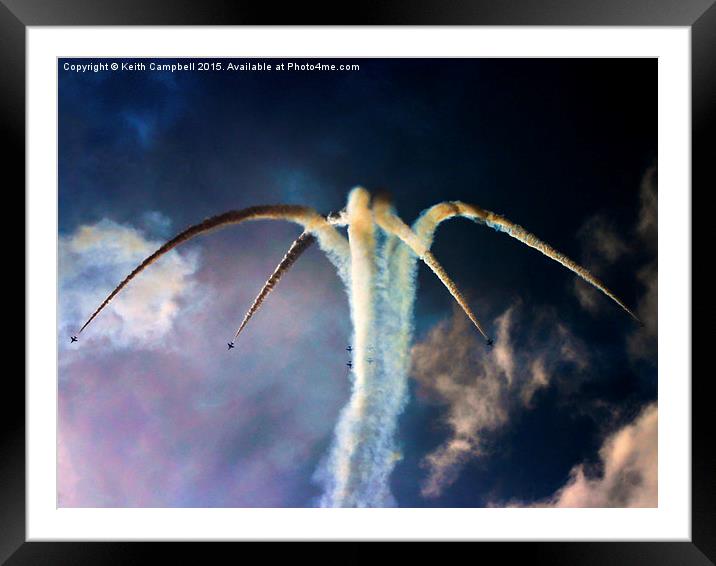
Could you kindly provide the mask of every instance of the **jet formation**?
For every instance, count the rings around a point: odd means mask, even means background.
[[[289,221],[301,225],[303,232],[294,242],[252,303],[227,349],[233,349],[239,334],[303,251],[315,240],[335,268],[348,296],[355,347],[349,346],[348,370],[355,375],[350,399],[340,418],[326,468],[325,491],[320,506],[383,507],[389,488],[386,483],[394,466],[394,433],[398,417],[407,400],[410,347],[413,336],[414,301],[416,294],[415,274],[420,260],[439,279],[490,347],[493,343],[457,286],[430,250],[438,225],[452,218],[462,217],[506,235],[535,250],[579,276],[615,302],[636,321],[640,322],[636,315],[594,275],[520,226],[498,214],[461,201],[447,201],[426,209],[411,226],[401,221],[385,192],[372,197],[365,189],[355,188],[350,192],[345,210],[325,216],[309,207],[294,205],[263,205],[228,211],[208,218],[183,230],[142,261],[108,294],[73,337],[73,342],[129,283],[160,258],[182,244],[216,229],[256,220]],[[376,227],[385,234],[386,239],[376,238]],[[369,365],[377,355],[381,355],[380,364]],[[369,344],[380,345],[380,352],[372,350]],[[348,228],[345,236],[338,230],[340,226]],[[398,324],[380,324],[385,319]],[[354,366],[353,351],[357,357]]]
[[[518,225],[495,213],[458,201],[451,201],[437,204],[423,212],[411,229],[392,210],[390,200],[386,194],[380,194],[375,199],[373,206],[375,221],[385,232],[396,237],[410,248],[435,274],[444,284],[485,339],[487,348],[494,346],[494,340],[487,335],[460,292],[429,250],[435,230],[440,223],[455,216],[463,216],[502,232],[537,250],[577,274],[613,300],[643,327],[642,321],[617,297],[589,272]],[[306,207],[287,205],[251,207],[214,216],[188,228],[167,242],[135,268],[109,295],[82,326],[81,333],[112,299],[138,274],[164,254],[186,241],[218,227],[257,219],[288,220],[304,225],[304,231],[292,245],[253,303],[232,341],[227,343],[227,350],[233,349],[240,333],[282,276],[314,241],[321,240],[321,245],[332,253],[345,256],[347,251],[346,244],[335,231],[335,227],[350,225],[350,205],[347,211],[335,212],[323,216]],[[355,189],[354,193],[363,198],[368,193],[363,189]],[[70,337],[72,344],[78,341],[78,334]],[[338,262],[339,275],[345,266]],[[346,349],[350,354],[354,349],[349,345]],[[374,359],[370,358],[366,361],[371,364]]]

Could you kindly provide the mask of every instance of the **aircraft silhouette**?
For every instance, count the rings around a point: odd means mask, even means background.
[[[228,343],[227,344],[228,347],[227,350],[233,349],[235,347],[233,342],[230,342]]]
[[[352,352],[352,347],[349,345],[346,349],[346,351],[351,352]]]
[[[486,341],[486,345],[489,347],[492,347],[494,343],[494,340],[491,338],[490,338]]]
[[[346,364],[349,369],[352,369],[353,365],[351,361],[348,361],[347,364]]]
[[[77,336],[71,336],[71,343],[77,342],[78,340]]]

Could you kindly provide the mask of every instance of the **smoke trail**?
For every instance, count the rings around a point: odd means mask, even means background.
[[[305,230],[293,243],[279,264],[266,282],[254,301],[234,336],[235,341],[249,321],[262,305],[267,296],[271,293],[273,289],[286,272],[290,269],[307,248],[311,246],[315,241],[315,236]],[[347,219],[345,211],[331,213],[325,218],[326,222],[332,226],[343,226],[347,225]],[[349,286],[349,277],[348,270],[343,268],[342,280]]]
[[[371,471],[365,479],[365,491],[371,495],[371,504],[384,506],[395,505],[395,501],[390,491],[390,476],[401,457],[397,441],[397,430],[398,418],[408,401],[408,379],[411,361],[410,349],[413,333],[413,312],[416,290],[417,256],[394,235],[382,234],[383,240],[377,257],[379,274],[376,283],[376,298],[377,334],[375,342],[380,364],[376,370],[380,372],[373,397],[369,418],[375,423],[368,447],[371,453]]]
[[[412,249],[415,254],[428,266],[443,283],[484,338],[489,341],[489,338],[454,282],[449,277],[444,269],[419,237],[393,213],[388,196],[383,194],[376,197],[374,205],[375,222],[385,231],[396,236]]]
[[[259,309],[266,298],[272,291],[281,278],[292,266],[305,250],[309,248],[315,241],[313,234],[304,231],[293,243],[279,264],[266,282],[249,309],[234,336],[234,341],[238,338],[240,334],[249,321]]]
[[[622,301],[597,278],[586,269],[538,238],[533,234],[502,216],[474,205],[463,203],[459,201],[453,201],[438,204],[424,211],[416,224],[415,230],[423,246],[430,248],[437,227],[441,222],[455,216],[463,216],[479,223],[483,223],[497,231],[506,233],[514,238],[535,249],[569,269],[599,290],[615,302],[637,322],[641,324],[640,320]]]
[[[362,188],[355,188],[349,195],[347,213],[351,263],[351,277],[349,296],[354,333],[352,342],[353,358],[351,399],[341,413],[325,469],[318,476],[326,488],[319,504],[329,507],[356,506],[362,507],[381,504],[370,490],[372,468],[372,440],[375,436],[375,421],[371,417],[372,409],[375,405],[376,370],[372,356],[374,349],[372,340],[375,335],[375,302],[374,291],[376,274],[374,225],[370,207],[370,194]]]
[[[201,222],[188,228],[164,244],[132,271],[106,298],[79,330],[80,334],[123,288],[145,269],[165,254],[181,244],[199,235],[204,234],[218,228],[251,220],[271,219],[291,221],[302,225],[304,229],[316,235],[322,248],[336,267],[341,278],[345,281],[349,280],[348,246],[345,240],[328,221],[309,207],[286,205],[266,205],[231,211],[208,218]]]

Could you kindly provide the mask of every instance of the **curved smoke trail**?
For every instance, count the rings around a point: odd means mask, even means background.
[[[423,246],[427,248],[431,246],[436,228],[441,222],[456,216],[462,216],[470,219],[478,223],[482,223],[500,232],[504,232],[528,246],[537,250],[575,273],[614,301],[637,322],[641,324],[639,318],[602,282],[586,269],[538,238],[533,234],[502,216],[474,205],[468,204],[458,201],[451,201],[436,205],[424,211],[415,225],[415,231]]]
[[[106,298],[84,324],[79,332],[81,333],[123,288],[145,269],[165,254],[181,244],[195,237],[221,227],[240,223],[245,221],[266,219],[291,221],[302,225],[305,230],[316,234],[320,244],[338,270],[340,277],[345,281],[349,280],[348,246],[345,240],[325,218],[309,207],[289,205],[265,205],[227,212],[207,219],[186,229],[164,244],[132,271]]]
[[[273,273],[266,282],[254,301],[234,336],[234,342],[253,316],[260,308],[266,298],[284,275],[293,265],[308,247],[309,247],[315,242],[315,236],[305,230],[293,243]],[[347,225],[347,217],[345,211],[343,210],[338,212],[332,212],[325,218],[326,222],[332,226],[343,226]],[[349,274],[347,269],[343,269],[344,273],[339,273],[344,283],[349,287]]]
[[[234,341],[237,339],[244,328],[259,309],[268,295],[270,294],[284,274],[289,270],[305,250],[309,248],[315,241],[315,236],[309,232],[304,231],[293,243],[279,264],[266,282],[249,309],[234,336]]]
[[[420,238],[401,220],[393,213],[389,198],[385,193],[376,197],[374,205],[375,222],[385,231],[398,237],[428,266],[443,283],[484,338],[488,341],[490,340],[480,323],[456,285],[447,274],[447,273]]]

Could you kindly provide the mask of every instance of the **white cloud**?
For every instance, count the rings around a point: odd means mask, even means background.
[[[542,314],[542,325],[536,323],[534,333],[518,346],[513,345],[513,326],[520,321],[518,306],[513,306],[495,320],[497,330],[494,348],[487,350],[462,311],[456,311],[451,320],[436,325],[424,340],[413,347],[413,375],[420,385],[419,393],[426,398],[446,407],[444,422],[450,434],[443,444],[425,457],[422,464],[429,472],[422,486],[422,494],[427,497],[438,496],[456,480],[464,464],[485,453],[485,436],[503,427],[514,410],[531,406],[538,391],[549,386],[559,363],[571,365],[573,375],[587,367],[587,361],[583,346],[565,327],[556,322],[548,315]]]
[[[574,467],[571,471],[567,483],[548,499],[528,506],[537,507],[658,507],[658,409],[656,404],[650,404],[630,423],[607,437],[599,451],[602,473],[596,476],[590,476],[585,465],[581,464]],[[513,502],[510,506],[524,506]]]
[[[81,226],[73,234],[59,237],[59,331],[64,334],[74,333],[78,329],[112,289],[139,263],[160,246],[161,242],[148,240],[135,228],[105,219],[95,224]],[[172,329],[175,319],[183,305],[190,301],[197,291],[193,276],[198,266],[198,254],[171,251],[150,267],[115,298],[83,333],[83,339],[108,339],[114,346],[125,347],[136,345],[150,347],[158,345]]]

